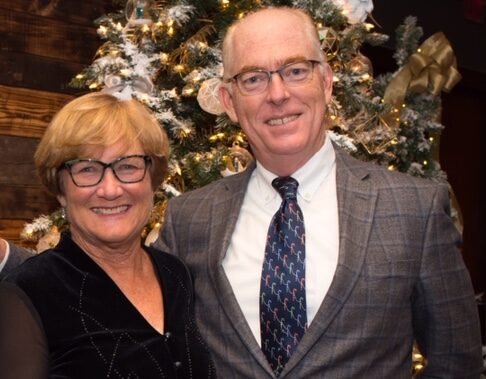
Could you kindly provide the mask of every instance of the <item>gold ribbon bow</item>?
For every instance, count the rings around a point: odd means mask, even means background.
[[[417,52],[411,55],[408,61],[390,82],[384,94],[384,102],[392,105],[397,113],[401,108],[408,91],[415,92],[422,92],[428,90],[437,97],[441,90],[448,92],[454,87],[461,78],[461,76],[457,69],[456,59],[450,43],[442,32],[438,32],[427,39],[417,50]],[[398,121],[396,116],[388,118],[393,120],[396,127],[398,127]]]

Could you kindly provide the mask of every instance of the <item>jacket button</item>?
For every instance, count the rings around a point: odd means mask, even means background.
[[[175,361],[177,362],[174,362],[174,367],[177,369],[181,367],[182,365],[183,364],[179,361]]]

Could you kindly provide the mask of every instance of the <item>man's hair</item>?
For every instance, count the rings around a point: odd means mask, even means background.
[[[248,13],[243,17],[232,23],[227,29],[222,42],[222,51],[223,65],[224,67],[230,58],[232,47],[232,39],[235,31],[241,23],[253,15],[269,11],[275,11],[288,13],[296,16],[302,20],[301,26],[302,25],[309,39],[317,52],[323,56],[321,49],[321,44],[317,30],[312,18],[305,10],[298,8],[293,8],[285,6],[278,7],[265,7]]]

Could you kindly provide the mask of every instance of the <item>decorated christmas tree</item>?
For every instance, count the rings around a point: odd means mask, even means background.
[[[438,33],[421,44],[422,32],[414,17],[408,17],[397,30],[395,58],[398,67],[397,72],[374,76],[371,61],[360,52],[365,44],[376,46],[385,43],[389,37],[374,30],[378,29],[370,16],[373,6],[371,1],[335,0],[314,1],[308,0],[242,0],[203,0],[170,1],[130,0],[120,3],[120,12],[100,17],[96,22],[102,43],[92,64],[72,80],[71,85],[79,88],[108,91],[122,98],[135,98],[147,105],[155,114],[171,141],[170,175],[157,191],[154,213],[146,232],[158,227],[163,218],[163,212],[167,199],[225,176],[244,170],[252,158],[243,132],[222,111],[216,95],[222,74],[220,43],[226,28],[236,19],[260,7],[282,5],[304,9],[311,14],[319,31],[323,50],[334,72],[333,100],[328,110],[331,128],[329,134],[334,141],[355,156],[412,175],[446,182],[446,176],[432,154],[443,126],[440,122],[441,90],[450,90],[460,77],[455,68],[455,57],[444,35]],[[24,229],[23,237],[35,240],[53,230],[52,226],[63,227],[65,222],[56,211],[53,215],[40,217]]]

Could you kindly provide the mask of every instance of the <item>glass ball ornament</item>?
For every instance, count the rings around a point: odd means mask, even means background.
[[[149,25],[153,23],[151,16],[155,8],[155,4],[153,0],[128,0],[125,9],[125,13],[127,20],[130,25]]]

